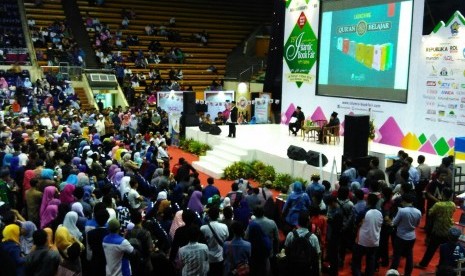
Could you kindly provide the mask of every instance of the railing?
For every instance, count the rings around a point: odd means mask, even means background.
[[[265,68],[265,61],[261,61],[260,63],[256,64],[253,65],[245,69],[239,73],[238,80],[241,81],[250,81],[254,74]]]
[[[75,81],[81,81],[82,79],[82,75],[84,70],[82,67],[78,66],[69,66],[68,63],[63,62],[58,66],[41,66],[41,70],[43,74],[50,73],[56,76],[56,75],[60,74],[64,77],[63,78]]]
[[[3,53],[4,60],[0,60],[0,64],[5,65],[19,64],[20,65],[31,65],[31,63],[29,53],[27,48],[2,48],[4,47],[0,48],[0,50],[4,52]]]

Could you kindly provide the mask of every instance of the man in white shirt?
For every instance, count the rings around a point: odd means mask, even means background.
[[[168,160],[170,159],[169,155],[167,151],[167,147],[168,148],[165,142],[161,142],[159,147],[158,148],[158,157],[156,158],[164,160]]]
[[[142,204],[144,197],[139,194],[137,190],[138,186],[138,183],[136,179],[132,177],[131,176],[130,185],[131,189],[130,190],[128,193],[128,201],[131,208],[132,209],[136,210],[145,207]]]
[[[105,128],[104,117],[103,115],[99,115],[98,119],[95,124],[95,127],[97,131],[100,135],[101,137],[105,135]]]
[[[362,257],[366,255],[366,267],[364,275],[369,276],[374,275],[375,269],[375,260],[376,252],[379,246],[381,227],[383,222],[383,218],[382,214],[376,207],[378,200],[378,196],[372,193],[367,196],[367,206],[369,209],[366,213],[358,232],[352,258],[352,275],[357,276],[362,275],[361,268]]]
[[[200,229],[206,239],[209,252],[208,251],[209,263],[210,269],[208,275],[223,275],[223,245],[224,241],[228,238],[229,234],[227,225],[219,222],[217,220],[219,216],[219,207],[213,206],[208,210],[209,224],[203,225]]]

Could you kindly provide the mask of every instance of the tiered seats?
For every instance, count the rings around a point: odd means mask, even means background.
[[[84,21],[87,17],[98,18],[101,23],[107,24],[113,35],[121,26],[123,8],[128,12],[132,10],[136,13],[136,18],[131,20],[127,29],[121,29],[123,42],[128,35],[136,35],[139,40],[138,45],[120,49],[122,55],[125,59],[124,64],[131,69],[133,73],[143,73],[147,76],[151,68],[159,68],[162,79],[169,79],[168,73],[171,68],[182,69],[184,77],[179,83],[186,88],[192,86],[195,91],[202,91],[211,84],[213,80],[222,79],[225,73],[227,55],[245,39],[259,25],[270,20],[271,14],[266,14],[266,8],[259,13],[261,6],[248,3],[246,9],[234,2],[191,1],[185,0],[177,1],[163,0],[154,2],[139,0],[128,2],[121,0],[110,1],[106,2],[104,7],[88,6],[88,1],[80,0],[78,2]],[[147,58],[149,44],[154,40],[159,41],[165,50],[173,47],[181,49],[185,55],[184,63],[168,63],[150,64],[145,68],[136,68],[133,62],[129,62],[127,58],[131,51],[137,54],[140,49]],[[174,42],[168,40],[165,36],[147,35],[145,31],[145,27],[152,24],[156,27],[163,25],[169,30],[173,30],[179,33],[181,40]],[[209,34],[208,44],[204,46],[198,41],[193,40],[191,35],[205,31]],[[210,73],[206,69],[213,64],[217,69],[217,74]],[[173,26],[169,26],[168,22],[173,16],[177,23]],[[140,87],[135,89],[142,92],[146,87]],[[90,37],[94,37],[94,32],[89,29]],[[115,49],[113,53],[119,51]],[[160,56],[164,53],[160,52]]]
[[[66,62],[70,65],[75,65],[80,66],[83,62],[78,58],[82,54],[77,43],[75,43],[72,35],[66,24],[66,20],[61,2],[51,1],[45,1],[39,8],[32,3],[24,3],[26,15],[28,21],[34,20],[34,24],[28,24],[36,53],[39,66],[44,66],[49,64],[54,65],[59,65],[60,62]],[[58,39],[54,41],[50,36],[50,39],[46,38],[44,42],[40,42],[41,34],[43,31],[56,33],[55,38]]]
[[[0,64],[5,64],[9,65],[17,63],[21,65],[30,64],[30,58],[27,49],[21,22],[21,17],[19,12],[18,1],[14,0],[2,0],[0,3]]]

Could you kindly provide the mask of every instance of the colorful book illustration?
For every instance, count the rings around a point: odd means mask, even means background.
[[[338,37],[337,40],[337,49],[342,52],[354,58],[358,62],[364,65],[369,68],[379,71],[386,71],[392,69],[393,59],[393,43],[378,44],[374,45],[361,43]]]

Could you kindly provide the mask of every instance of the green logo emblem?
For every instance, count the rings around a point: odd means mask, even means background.
[[[317,55],[317,38],[304,13],[302,12],[296,24],[284,46],[284,58],[290,70],[290,74],[287,76],[289,82],[296,82],[297,86],[300,88],[303,82],[312,83],[316,77],[309,74],[309,73],[316,61]]]

